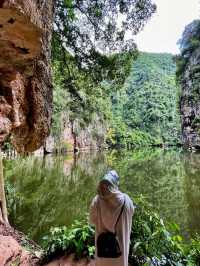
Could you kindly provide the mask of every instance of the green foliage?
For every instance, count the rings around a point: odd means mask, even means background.
[[[71,122],[78,121],[82,128],[87,127],[97,116],[103,125],[108,126],[107,143],[109,147],[131,147],[166,144],[175,144],[179,142],[179,120],[177,104],[177,99],[178,89],[175,82],[175,65],[172,59],[172,55],[166,54],[153,54],[141,53],[136,61],[138,55],[137,51],[118,53],[98,58],[98,65],[92,71],[87,69],[79,68],[75,58],[62,48],[61,44],[54,39],[53,67],[54,73],[54,103],[53,124],[52,131],[55,136],[61,135],[63,124],[62,113],[67,114]]]
[[[182,76],[185,70],[185,68],[187,64],[187,59],[179,55],[177,56],[175,56],[176,66],[177,66],[176,75],[177,81],[181,81]]]
[[[53,118],[52,132],[54,136],[60,136],[63,129],[63,116],[67,114],[67,115],[72,124],[76,120],[78,120],[80,125],[84,128],[92,121],[95,114],[102,119],[102,124],[104,120],[106,120],[109,115],[110,110],[110,106],[107,102],[107,96],[103,91],[100,85],[96,84],[92,79],[92,77],[83,71],[78,70],[73,60],[69,59],[67,65],[63,65],[63,61],[54,60],[53,64],[54,82],[54,98],[53,103],[54,107]]]
[[[95,249],[94,244],[94,229],[86,223],[75,221],[73,225],[71,227],[67,228],[66,226],[53,228],[50,230],[50,234],[44,237],[43,238],[43,245],[46,250],[47,257],[48,256],[58,253],[62,253],[67,251],[68,254],[73,253],[75,253],[77,259],[83,257],[92,257],[94,254]]]
[[[99,67],[103,69],[107,63],[107,58],[102,54],[109,54],[119,52],[125,52],[135,50],[135,44],[132,38],[128,37],[134,35],[140,31],[155,11],[156,7],[151,0],[127,0],[123,1],[119,0],[113,1],[108,0],[102,1],[101,0],[95,1],[85,0],[81,1],[77,0],[55,0],[55,17],[54,38],[62,43],[62,46],[73,55],[77,65],[82,68],[87,69],[95,74]],[[132,34],[127,35],[127,31]]]
[[[180,244],[183,238],[179,234],[179,227],[175,224],[170,224],[171,231],[168,229],[161,218],[145,200],[141,197],[142,198],[137,199],[137,207],[133,223],[131,236],[130,257],[130,261],[134,261],[136,257],[141,258],[145,256],[147,261],[155,261],[158,263],[155,265],[177,265],[174,263],[181,263],[183,260],[182,248]]]
[[[186,26],[181,39],[180,38],[179,42],[181,53],[180,55],[175,57],[177,68],[176,75],[178,83],[179,82],[181,82],[190,58],[193,53],[196,49],[200,47],[200,20],[194,20],[194,21]]]
[[[2,151],[6,151],[13,150],[13,146],[11,142],[10,135],[1,145],[1,147]]]
[[[148,133],[138,129],[133,129],[131,130],[127,128],[126,124],[122,121],[114,119],[113,123],[113,127],[109,129],[107,136],[107,143],[109,147],[134,148],[140,147],[153,145],[156,144],[156,139]]]
[[[190,244],[188,247],[187,245],[185,249],[185,253],[187,256],[187,266],[195,266],[199,265],[200,261],[200,236],[197,235],[194,239],[192,239]]]
[[[18,200],[18,194],[17,196],[14,188],[6,179],[5,186],[5,190],[7,205],[8,213],[9,215],[9,213],[12,209],[12,208],[17,200]]]
[[[118,92],[112,91],[111,94],[113,117],[112,122],[113,133],[112,138],[116,144],[127,147],[128,147],[163,144],[176,144],[179,140],[180,131],[179,122],[179,117],[177,104],[178,92],[178,88],[175,81],[175,65],[170,54],[156,54],[140,53],[136,61],[133,62],[131,71],[124,86]],[[110,143],[109,137],[107,142]]]

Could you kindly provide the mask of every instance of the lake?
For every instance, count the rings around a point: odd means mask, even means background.
[[[41,243],[43,236],[47,234],[51,226],[68,225],[72,224],[76,220],[83,219],[86,215],[92,198],[96,192],[96,186],[100,178],[109,169],[114,169],[120,174],[120,189],[134,198],[141,194],[151,203],[156,211],[162,216],[165,221],[174,222],[180,225],[183,233],[186,237],[191,236],[200,231],[200,154],[185,152],[181,150],[166,150],[158,149],[146,149],[130,151],[85,152],[76,155],[72,154],[64,156],[28,157],[5,161],[6,186],[9,193],[9,217],[10,221],[17,229],[22,231],[37,242]]]

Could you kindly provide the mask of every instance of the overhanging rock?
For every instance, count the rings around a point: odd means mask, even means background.
[[[18,152],[32,152],[40,147],[49,133],[51,120],[52,98],[52,87],[50,65],[50,49],[52,28],[53,10],[53,0],[0,0],[0,143],[4,142],[8,135],[11,135],[11,140]]]

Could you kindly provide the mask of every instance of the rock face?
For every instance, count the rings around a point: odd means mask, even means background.
[[[179,82],[180,80],[181,87],[180,108],[182,124],[182,137],[183,143],[187,148],[191,148],[200,149],[200,20],[196,20],[191,23],[187,25],[180,41],[180,46],[181,54],[177,60],[177,75]]]
[[[18,152],[27,152],[36,150],[43,144],[46,137],[48,136],[50,127],[52,103],[52,92],[50,62],[50,48],[52,28],[53,10],[53,0],[1,0],[0,5],[0,143],[2,143],[10,133],[12,142]]]
[[[62,133],[60,137],[60,143],[61,147],[65,147],[67,151],[80,150],[96,150],[105,147],[105,141],[107,129],[105,124],[96,116],[90,124],[84,127],[81,127],[81,123],[77,120],[73,121],[73,122],[69,120],[67,114],[63,114],[63,128]]]
[[[25,250],[20,244],[25,242],[26,241],[29,246],[34,250],[38,250],[38,255],[39,253],[39,249],[34,248],[34,246],[31,241],[27,242],[24,237],[23,234],[16,231],[8,225],[4,225],[0,224],[0,265],[3,266],[19,265],[22,266],[31,266],[38,265],[39,259],[32,253]]]
[[[30,265],[28,253],[23,250],[17,242],[16,240],[9,236],[1,236],[0,234],[0,248],[1,252],[0,259],[0,265],[4,266],[13,264],[15,265],[17,265],[13,263],[18,263],[18,265],[21,265],[26,266]]]
[[[94,150],[98,150],[106,148],[106,138],[107,128],[106,124],[102,121],[97,116],[86,126],[82,127],[79,120],[70,121],[69,117],[67,113],[62,113],[62,126],[60,134],[56,137],[52,135],[48,136],[45,141],[44,145],[34,152],[34,155],[38,155],[40,156],[44,154],[53,153],[60,153],[58,152],[64,153],[69,151],[71,152],[75,151]]]
[[[190,58],[184,73],[182,81],[182,93],[180,103],[181,116],[182,124],[182,136],[184,145],[189,148],[193,147],[199,149],[200,147],[200,81],[199,77],[200,73],[200,48],[197,48],[192,54]],[[195,68],[197,71],[194,73]]]
[[[99,150],[107,147],[106,143],[106,139],[107,127],[105,122],[101,121],[99,117],[96,116],[87,126],[82,127],[80,122],[78,119],[74,121],[70,121],[69,117],[67,113],[62,113],[62,125],[60,134],[56,137],[52,135],[46,138],[46,140],[44,144],[41,148],[34,152],[35,155],[40,155],[57,152],[68,152],[90,150]]]

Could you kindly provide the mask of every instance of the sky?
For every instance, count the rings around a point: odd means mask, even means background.
[[[142,31],[134,38],[137,44],[140,51],[151,52],[155,52],[159,53],[164,52],[175,54],[179,53],[177,42],[180,38],[185,27],[188,24],[194,20],[200,18],[200,0],[154,0],[157,6],[157,12],[153,16],[147,23],[143,31]]]

